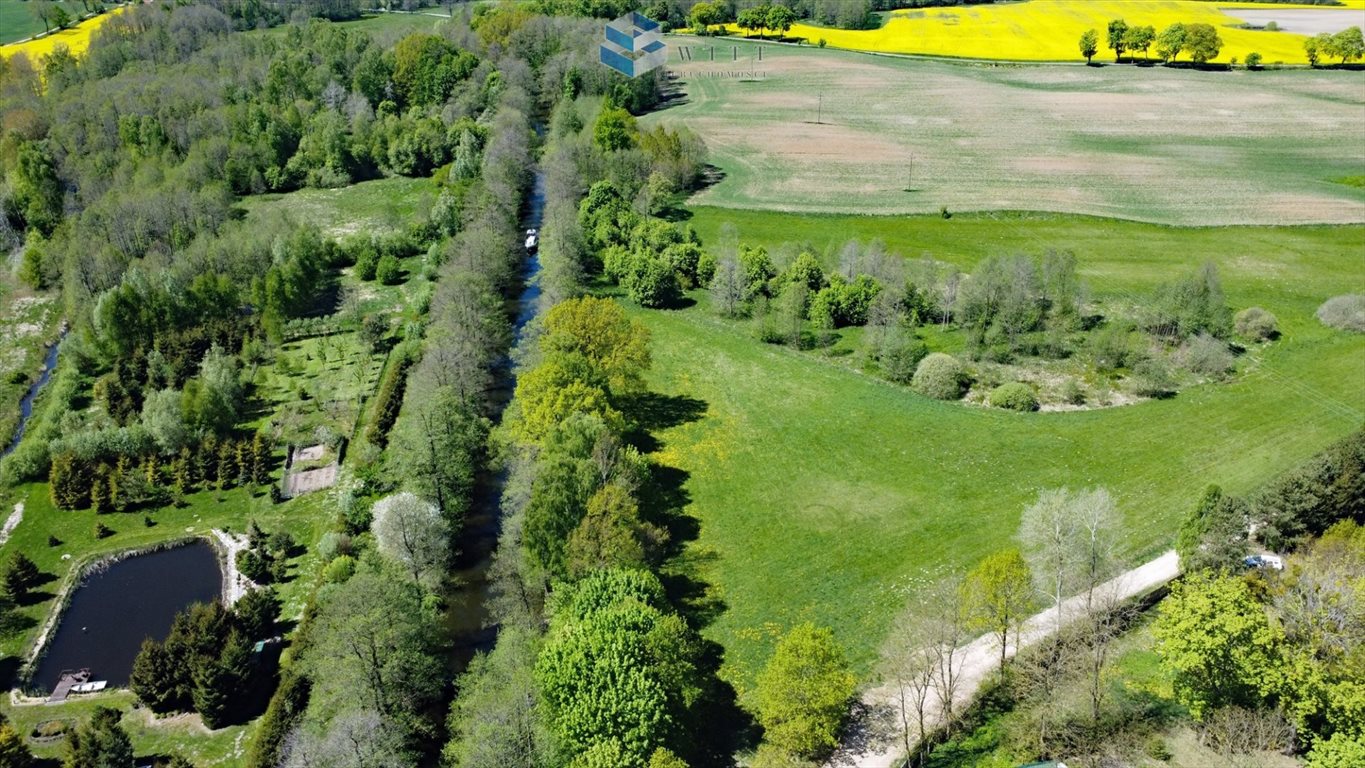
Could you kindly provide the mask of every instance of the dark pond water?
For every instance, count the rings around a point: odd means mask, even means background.
[[[39,378],[29,389],[21,400],[20,405],[21,414],[19,424],[8,445],[0,456],[7,455],[15,450],[22,438],[28,421],[32,414],[34,402],[39,392],[49,381],[57,363],[59,343],[53,343],[49,348],[45,356],[44,366]]]
[[[88,576],[84,584],[77,589],[31,682],[34,689],[51,691],[64,669],[90,668],[93,680],[107,680],[111,686],[126,686],[134,660],[144,639],[149,636],[159,640],[166,638],[175,615],[190,604],[220,599],[222,575],[216,553],[208,543],[201,540],[187,545],[124,559],[108,567],[106,571]]]

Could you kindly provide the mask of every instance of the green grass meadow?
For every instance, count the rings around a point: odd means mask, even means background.
[[[1179,522],[1210,482],[1244,493],[1359,427],[1365,417],[1365,336],[1324,328],[1312,315],[1326,297],[1365,289],[1365,227],[1183,229],[1065,216],[903,217],[821,217],[698,208],[691,222],[710,243],[724,221],[735,224],[742,243],[810,242],[819,250],[851,238],[884,238],[891,250],[917,255],[926,250],[967,270],[984,255],[1071,247],[1094,297],[1141,301],[1153,286],[1212,258],[1218,265],[1232,307],[1259,305],[1278,315],[1283,337],[1244,360],[1232,382],[1193,387],[1168,400],[1082,412],[1020,414],[925,399],[907,389],[858,372],[840,360],[761,343],[748,324],[718,319],[701,303],[681,311],[635,311],[653,332],[653,388],[705,402],[703,417],[662,432],[656,460],[687,473],[683,488],[701,528],[684,561],[726,606],[707,632],[726,648],[725,672],[743,693],[772,649],[774,633],[806,619],[831,626],[866,680],[889,622],[921,585],[949,572],[961,572],[992,550],[1012,544],[1023,508],[1044,488],[1104,486],[1112,492],[1129,527],[1123,551],[1134,564],[1171,546]]]

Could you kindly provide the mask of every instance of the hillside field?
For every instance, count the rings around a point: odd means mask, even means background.
[[[693,204],[809,212],[908,213],[973,210],[1047,210],[1187,225],[1272,223],[1283,224],[1365,222],[1365,189],[1339,181],[1365,172],[1365,71],[1206,72],[1163,68],[968,64],[907,59],[806,47],[764,45],[760,63],[757,43],[680,36],[670,38],[671,47],[688,46],[693,60],[681,63],[678,49],[670,53],[669,69],[678,76],[682,99],[642,119],[645,124],[687,125],[704,139],[723,178],[691,199]]]
[[[1107,486],[1130,525],[1125,555],[1134,564],[1172,545],[1177,525],[1209,482],[1244,493],[1360,426],[1365,416],[1365,337],[1323,328],[1312,314],[1325,297],[1365,289],[1360,267],[1365,227],[1181,229],[1067,216],[815,217],[699,207],[690,221],[710,243],[724,222],[734,224],[743,243],[809,242],[819,250],[848,238],[884,238],[891,250],[918,256],[925,249],[968,270],[985,255],[1072,248],[1094,298],[1139,301],[1155,286],[1210,258],[1218,264],[1231,307],[1261,306],[1278,315],[1284,335],[1229,383],[1198,386],[1171,399],[1087,412],[1023,415],[927,399],[813,353],[759,343],[749,324],[720,320],[706,310],[706,297],[682,311],[637,311],[653,333],[655,390],[704,402],[704,416],[661,433],[656,459],[685,473],[683,488],[701,530],[679,567],[695,570],[726,606],[708,632],[726,648],[726,674],[742,692],[749,689],[778,632],[804,619],[831,625],[866,679],[891,619],[918,587],[947,572],[961,572],[995,548],[1011,545],[1022,510],[1045,487]]]
[[[1031,0],[1027,2],[977,6],[939,7],[898,11],[884,15],[882,27],[870,30],[845,30],[797,24],[787,34],[813,43],[823,38],[830,46],[877,52],[1028,61],[1085,61],[1078,48],[1079,37],[1088,29],[1099,30],[1101,49],[1096,60],[1112,60],[1112,52],[1104,47],[1108,21],[1122,17],[1130,26],[1151,25],[1158,32],[1173,23],[1207,23],[1216,27],[1225,44],[1215,62],[1243,61],[1250,52],[1259,52],[1267,63],[1306,64],[1303,43],[1306,34],[1295,34],[1296,28],[1311,33],[1324,25],[1308,14],[1320,14],[1332,31],[1354,24],[1365,24],[1365,4],[1355,1],[1337,7],[1287,7],[1245,2],[1198,2],[1190,0]],[[1282,32],[1237,28],[1243,23],[1259,26],[1277,18]],[[1250,10],[1249,18],[1239,18],[1240,10]]]

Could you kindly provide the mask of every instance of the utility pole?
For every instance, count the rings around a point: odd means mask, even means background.
[[[817,117],[817,124],[821,124],[822,114],[822,102],[823,96],[821,92],[818,96]]]

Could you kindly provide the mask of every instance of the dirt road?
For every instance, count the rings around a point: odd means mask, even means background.
[[[869,690],[862,696],[860,709],[865,715],[863,724],[853,728],[850,737],[828,764],[830,768],[898,768],[905,753],[901,733],[885,724],[902,722],[901,694],[893,683]],[[954,710],[959,711],[969,703],[983,683],[998,667],[1001,654],[993,635],[985,635],[960,648],[956,656],[960,663],[954,697]],[[1177,553],[1172,550],[1101,585],[1096,592],[1121,600],[1141,595],[1174,579],[1180,573]],[[1031,617],[1023,623],[1019,637],[1006,652],[1012,657],[1021,646],[1027,647],[1050,635],[1058,625],[1072,622],[1084,612],[1086,596],[1078,595]],[[931,691],[929,710],[934,713],[928,720],[927,729],[932,730],[938,726],[937,713],[941,708]],[[908,722],[915,722],[915,716],[909,713]]]

